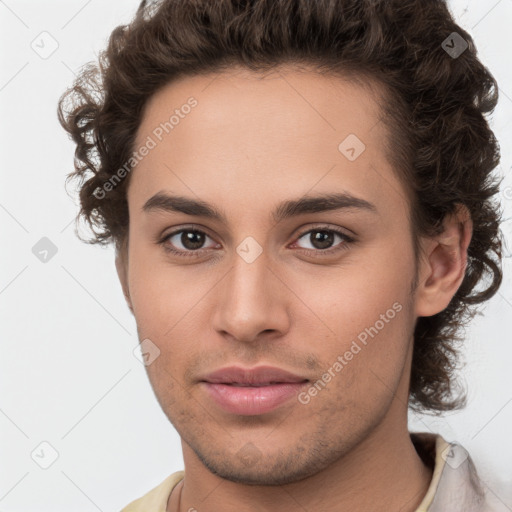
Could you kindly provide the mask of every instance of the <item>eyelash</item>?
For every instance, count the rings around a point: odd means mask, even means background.
[[[295,240],[298,240],[308,233],[319,232],[333,233],[341,237],[344,241],[340,245],[323,250],[321,249],[296,249],[300,252],[308,254],[314,253],[324,255],[331,255],[348,249],[351,244],[355,242],[354,238],[349,236],[340,230],[321,226],[309,229],[300,233]],[[202,255],[202,252],[209,249],[186,250],[188,251],[177,250],[167,245],[167,241],[175,235],[184,232],[190,232],[203,234],[210,238],[208,234],[196,228],[182,228],[167,234],[161,239],[157,243],[163,246],[165,251],[177,256],[184,257],[198,257]]]

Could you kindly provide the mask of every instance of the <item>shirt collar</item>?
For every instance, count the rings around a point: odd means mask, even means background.
[[[448,510],[464,510],[464,512],[486,512],[490,510],[485,501],[485,495],[473,462],[467,451],[460,444],[453,442],[447,442],[442,436],[429,433],[422,432],[420,433],[411,433],[411,439],[421,457],[427,465],[433,466],[433,474],[431,482],[425,495],[416,512],[444,512]]]

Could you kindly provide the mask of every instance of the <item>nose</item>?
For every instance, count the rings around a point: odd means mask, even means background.
[[[282,278],[278,278],[264,251],[256,260],[249,262],[235,253],[233,260],[233,265],[219,285],[213,318],[213,328],[225,337],[231,338],[241,342],[254,342],[263,338],[283,336],[290,328],[289,302],[291,293],[283,282]]]

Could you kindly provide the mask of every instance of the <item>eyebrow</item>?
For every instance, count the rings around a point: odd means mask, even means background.
[[[298,199],[287,200],[279,204],[271,215],[275,223],[292,217],[310,213],[316,213],[337,210],[358,210],[367,211],[378,215],[378,210],[374,204],[347,193],[334,193],[312,196],[305,196]],[[141,210],[147,213],[156,211],[173,212],[180,212],[187,215],[203,217],[227,223],[227,218],[224,212],[204,201],[177,195],[169,195],[163,192],[158,192],[145,202]]]

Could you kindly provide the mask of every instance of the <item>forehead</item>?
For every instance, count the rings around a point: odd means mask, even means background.
[[[136,138],[135,149],[142,147],[151,139],[152,148],[136,166],[131,179],[129,195],[140,205],[151,195],[163,190],[210,199],[213,191],[217,202],[233,202],[233,197],[244,197],[248,206],[262,205],[262,195],[275,202],[285,196],[297,197],[314,188],[318,192],[345,190],[376,203],[404,202],[405,194],[385,156],[387,129],[380,119],[380,97],[374,84],[370,87],[338,77],[321,75],[313,71],[285,68],[266,74],[236,68],[231,71],[181,78],[160,89],[148,102]]]
[[[182,120],[188,119],[186,124],[200,137],[207,133],[211,137],[236,133],[247,134],[257,129],[267,132],[280,142],[301,134],[305,138],[329,130],[343,136],[343,130],[351,130],[364,137],[368,122],[378,123],[380,96],[380,88],[376,83],[353,78],[319,74],[309,68],[282,67],[264,73],[236,67],[229,71],[192,76],[184,76],[164,86],[148,100],[137,136],[137,144],[142,143],[144,135],[152,132],[160,123],[168,121],[175,111],[179,118],[172,121],[174,135],[183,132]],[[186,104],[193,100],[197,105],[190,111]],[[305,124],[294,124],[301,119]],[[210,130],[215,123],[215,133]],[[286,133],[281,129],[285,125]]]

